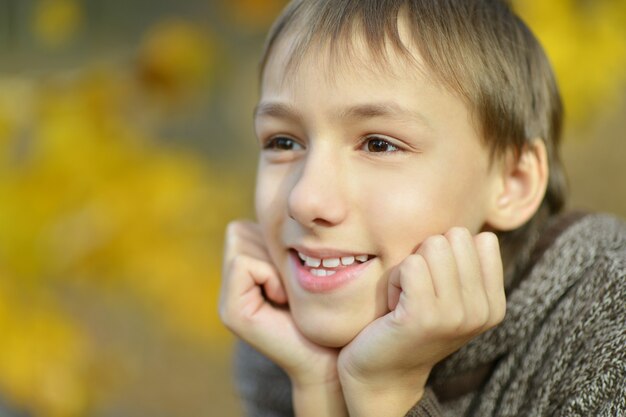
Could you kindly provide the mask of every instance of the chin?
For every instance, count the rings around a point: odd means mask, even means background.
[[[331,334],[326,331],[323,335],[318,332],[312,334],[306,333],[303,335],[312,342],[320,346],[331,348],[342,348],[351,342],[356,335],[335,334]]]
[[[351,342],[367,324],[357,325],[354,324],[350,325],[341,324],[336,319],[329,323],[316,323],[308,321],[304,323],[299,323],[298,326],[303,335],[312,342],[320,346],[331,348],[342,348]]]

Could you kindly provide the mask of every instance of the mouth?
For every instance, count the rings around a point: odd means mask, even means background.
[[[307,268],[314,276],[330,276],[343,268],[356,264],[363,264],[376,256],[365,254],[350,255],[333,257],[319,257],[309,256],[299,251],[291,250],[296,253],[302,267]]]
[[[368,254],[313,254],[294,249],[290,249],[290,256],[297,272],[296,274],[300,286],[307,291],[312,292],[328,292],[339,288],[359,277],[364,270],[372,263],[376,256]]]

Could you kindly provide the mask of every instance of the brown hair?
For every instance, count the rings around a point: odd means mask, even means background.
[[[512,149],[518,154],[535,139],[540,138],[546,143],[550,173],[546,194],[539,210],[528,224],[517,230],[500,234],[504,252],[516,252],[521,240],[526,241],[542,220],[563,209],[566,193],[565,180],[558,154],[563,114],[562,103],[554,75],[542,47],[528,28],[503,0],[294,0],[287,6],[270,31],[261,63],[261,75],[277,41],[287,33],[295,35],[295,44],[287,66],[297,65],[312,46],[329,45],[331,54],[335,54],[339,45],[348,47],[341,50],[349,52],[355,29],[362,31],[368,46],[379,62],[385,62],[386,45],[391,45],[411,62],[414,58],[401,39],[398,25],[401,18],[408,23],[412,38],[430,74],[451,91],[459,95],[473,112],[475,121],[494,157]]]

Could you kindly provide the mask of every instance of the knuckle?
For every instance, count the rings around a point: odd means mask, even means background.
[[[429,309],[429,310],[424,311],[420,314],[419,319],[419,326],[423,332],[427,334],[431,334],[437,331],[441,330],[441,325],[440,321],[439,316],[435,311]]]
[[[233,237],[239,234],[240,231],[242,226],[242,221],[238,220],[236,220],[228,223],[226,227],[226,236],[229,237]]]
[[[223,265],[222,278],[223,281],[235,282],[243,278],[243,274],[249,269],[249,258],[245,255],[239,254],[235,254],[233,258],[228,262]]]
[[[230,314],[229,309],[225,307],[227,306],[222,305],[218,308],[218,312],[220,320],[224,326],[231,330],[234,328],[232,318],[232,314]]]
[[[442,326],[442,327],[446,332],[455,333],[463,332],[465,328],[466,322],[466,317],[464,312],[462,308],[455,307],[457,308],[451,308],[447,310],[445,321]]]
[[[250,325],[249,321],[249,317],[237,310],[234,306],[224,303],[218,308],[218,312],[219,318],[222,324],[229,330],[235,334],[239,335],[240,334]]]
[[[456,312],[451,315],[449,323],[449,327],[457,332],[463,332],[467,330],[469,324],[467,319],[465,315],[461,312]]]
[[[224,252],[229,253],[236,252],[237,245],[239,233],[238,230],[240,226],[236,222],[232,222],[227,225],[225,235],[225,245]]]
[[[504,311],[505,310],[500,310],[502,311],[492,311],[487,319],[485,324],[483,325],[483,329],[486,330],[490,329],[497,326],[498,325],[503,321],[505,316]]]
[[[446,250],[449,246],[447,239],[442,235],[434,235],[429,237],[424,241],[420,247],[419,252],[427,256],[432,255],[432,254]]]
[[[450,229],[446,234],[446,238],[451,241],[458,242],[464,241],[471,237],[471,235],[468,229],[464,227],[460,227],[456,226]]]
[[[494,311],[490,320],[490,324],[493,326],[497,325],[503,321],[506,315],[506,303],[502,301],[495,309],[494,307]]]
[[[484,249],[494,249],[499,247],[499,243],[498,238],[496,234],[492,232],[482,232],[475,236],[475,241],[476,245]]]
[[[235,254],[232,259],[231,262],[231,270],[234,272],[238,272],[242,270],[243,269],[245,269],[249,259],[246,255],[240,254]]]
[[[240,253],[235,253],[237,254],[234,254],[231,260],[231,264],[233,268],[240,267],[245,261],[245,255],[244,255]]]
[[[253,232],[256,224],[248,220],[235,220],[227,223],[225,235],[227,240],[234,240],[236,241],[241,239]]]
[[[475,300],[469,307],[465,314],[465,321],[463,327],[465,332],[469,334],[477,334],[493,326],[491,323],[494,314],[494,310],[489,304],[487,298],[481,299],[480,298]]]
[[[506,312],[507,307],[507,303],[506,296],[504,288],[502,288],[496,292],[496,296],[493,299],[493,309],[498,317],[502,317],[503,318]]]
[[[477,309],[472,313],[471,317],[470,328],[477,329],[482,329],[489,324],[490,317],[489,310],[486,305],[482,307]]]
[[[398,267],[400,274],[405,275],[410,275],[415,273],[421,266],[423,262],[423,258],[419,255],[414,254],[407,257],[402,261]]]
[[[484,292],[480,291],[476,291],[471,293],[467,293],[464,297],[466,301],[468,310],[467,315],[471,318],[472,322],[478,325],[484,325],[488,321],[492,309],[490,305],[489,300],[487,296]]]

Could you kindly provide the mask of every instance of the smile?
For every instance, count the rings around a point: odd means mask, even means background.
[[[355,263],[364,263],[370,258],[367,254],[359,255],[354,255],[330,258],[317,258],[308,256],[301,252],[297,252],[299,257],[302,261],[303,265],[307,267],[311,267],[310,271],[312,275],[319,276],[329,276],[334,274],[337,272],[335,268],[349,266]],[[322,268],[318,267],[322,266]]]
[[[364,254],[358,255],[349,255],[329,257],[319,257],[311,256],[296,250],[291,250],[290,255],[296,273],[297,281],[304,290],[317,293],[333,291],[343,286],[359,277],[364,270],[371,264],[371,260],[376,257]]]

